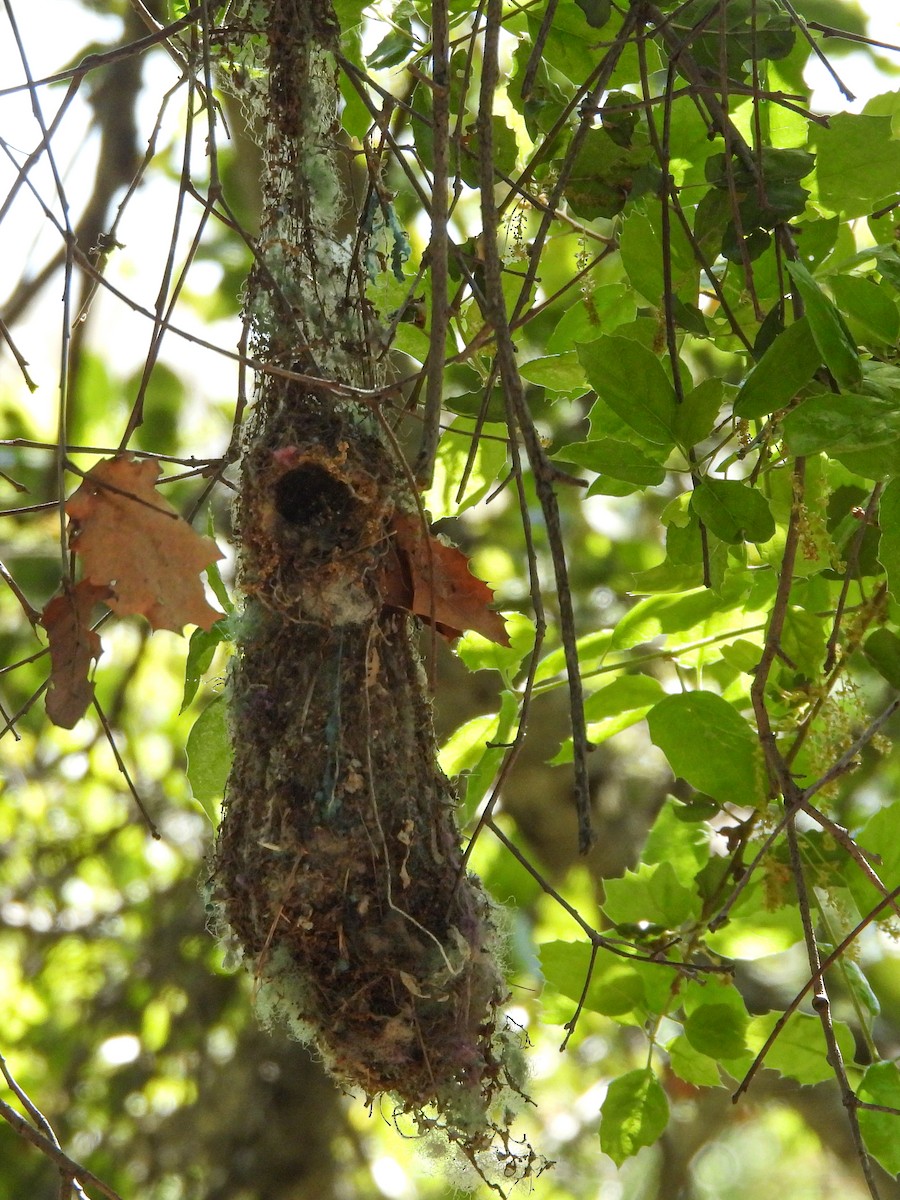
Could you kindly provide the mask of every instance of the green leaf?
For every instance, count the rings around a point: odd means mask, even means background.
[[[596,746],[643,719],[663,693],[660,683],[649,675],[622,676],[586,699],[584,709],[589,743]],[[558,752],[549,762],[554,765],[571,762],[574,754],[572,737],[563,742]]]
[[[720,379],[708,377],[686,395],[676,414],[677,443],[686,450],[707,438],[711,433],[725,398],[726,388]]]
[[[396,26],[378,44],[366,58],[370,68],[383,69],[398,65],[407,59],[412,49],[413,41],[411,33]],[[416,89],[418,94],[422,89]],[[416,139],[418,145],[418,131]],[[409,25],[408,18],[405,23]]]
[[[676,186],[682,187],[701,184],[705,177],[704,173],[705,161],[715,150],[715,141],[708,137],[708,127],[689,94],[673,98],[668,119],[669,125],[670,152],[669,167]]]
[[[592,28],[602,28],[609,19],[611,12],[611,0],[574,0],[583,13],[587,22]]]
[[[598,397],[590,409],[588,416],[590,427],[590,440],[597,441],[608,439],[633,445],[643,454],[653,461],[665,460],[671,450],[670,446],[660,447],[639,434],[630,424],[622,419],[604,399]]]
[[[688,806],[669,797],[663,806],[653,824],[641,855],[642,862],[649,864],[668,862],[681,883],[692,888],[698,872],[710,859],[710,847],[707,831],[697,823],[684,819]],[[702,811],[706,817],[718,812],[718,805],[707,806]]]
[[[210,587],[226,614],[234,613],[234,604],[229,595],[222,579],[217,563],[213,562],[206,569],[206,574]],[[211,519],[208,525],[208,535],[212,538],[212,524]],[[217,623],[223,625],[226,623],[221,621]]]
[[[876,1160],[892,1175],[900,1174],[900,1116],[889,1113],[860,1109],[858,1113],[859,1124],[866,1147]],[[883,1062],[869,1065],[857,1092],[858,1098],[866,1102],[900,1109],[900,1070],[895,1062]]]
[[[653,153],[648,143],[624,146],[615,139],[607,128],[596,128],[588,131],[572,165],[563,194],[575,214],[587,219],[612,218],[622,210],[637,186],[644,172],[648,170],[660,178],[657,166],[648,167]]]
[[[460,497],[459,491],[466,465],[469,461],[477,422],[463,417],[457,417],[441,436],[436,456],[432,485],[423,496],[423,503],[430,513],[433,521],[460,514],[479,502],[490,492],[507,463],[507,430],[504,424],[485,422],[478,432],[478,439],[465,488]]]
[[[693,691],[667,697],[654,707],[647,717],[651,739],[665,754],[675,775],[685,778],[694,788],[724,802],[755,806],[763,793],[765,776],[761,752],[754,731],[733,706],[716,694],[706,691]]]
[[[494,713],[473,718],[458,727],[439,750],[438,760],[442,771],[449,777],[453,777],[476,766],[482,758],[487,741],[493,739],[497,732],[500,714]]]
[[[521,366],[519,370],[522,378],[530,382],[557,392],[584,392],[587,388],[585,372],[576,352],[572,351],[533,359]]]
[[[480,751],[480,755],[472,755],[465,778],[465,790],[462,798],[460,824],[464,825],[473,818],[492,784],[510,745],[514,738],[519,715],[519,698],[515,693],[505,690],[502,694],[500,712],[489,727],[484,729],[482,739],[472,748]]]
[[[818,197],[824,206],[849,218],[865,215],[875,207],[875,203],[896,193],[900,176],[900,143],[893,138],[890,116],[838,113],[829,118],[827,127],[816,129]]]
[[[629,482],[643,487],[656,486],[662,483],[666,476],[665,468],[632,444],[609,438],[604,438],[569,445],[561,449],[554,457],[612,478]]]
[[[894,688],[900,690],[900,638],[891,630],[883,627],[873,631],[866,639],[863,645],[863,652],[881,676]]]
[[[498,670],[506,680],[517,672],[523,660],[533,649],[535,638],[534,621],[517,611],[503,614],[510,645],[502,646],[473,631],[467,631],[456,645],[456,653],[470,671],[489,669]]]
[[[602,1118],[600,1132],[601,1149],[619,1166],[645,1146],[653,1145],[665,1130],[669,1116],[668,1103],[663,1089],[650,1067],[629,1072],[611,1083],[602,1106]]]
[[[822,358],[811,331],[808,318],[804,316],[785,328],[771,343],[742,386],[734,405],[734,415],[747,419],[756,419],[786,406],[811,379],[821,364]]]
[[[590,384],[617,415],[643,437],[656,445],[673,446],[676,439],[675,428],[677,405],[675,392],[662,364],[654,353],[632,339],[619,336],[608,336],[577,346],[578,356],[584,367]]]
[[[211,665],[217,647],[224,641],[229,640],[230,636],[225,619],[214,623],[208,631],[196,627],[190,638],[185,670],[185,681],[182,701],[179,712],[183,712],[193,700],[199,688],[200,681]]]
[[[518,155],[517,137],[503,116],[495,115],[492,119],[492,139],[493,161],[496,171],[503,175],[509,176],[514,173]],[[467,144],[467,152],[460,155],[460,176],[468,186],[475,188],[479,187],[480,171],[479,161],[480,145],[480,137],[477,130]]]
[[[637,674],[622,676],[588,697],[584,707],[585,716],[589,720],[598,720],[615,715],[628,710],[652,705],[658,702],[664,693],[661,684],[652,676]]]
[[[558,940],[542,944],[539,949],[541,971],[545,981],[562,994],[572,999],[578,1000],[582,993],[591,961],[591,947],[589,943]]]
[[[880,808],[859,831],[856,841],[876,861],[880,860],[877,873],[881,879],[893,882],[900,879],[900,803],[892,803]],[[883,892],[855,871],[849,877],[848,884],[860,911],[867,914],[883,900]],[[879,919],[886,920],[891,918],[892,911],[889,906],[882,909]]]
[[[687,1017],[684,1024],[685,1035],[692,1047],[714,1059],[736,1059],[745,1053],[747,1048],[745,1038],[749,1017],[730,1005],[711,1003],[698,1006]]]
[[[640,116],[635,105],[635,97],[632,93],[623,91],[611,91],[607,93],[599,114],[602,126],[617,144],[623,147],[630,146],[635,139],[635,131],[640,127]]]
[[[878,559],[886,571],[888,587],[895,600],[900,600],[900,479],[895,479],[885,488],[881,498],[879,513],[880,536],[878,554]]]
[[[670,1069],[682,1080],[697,1087],[722,1086],[722,1080],[716,1060],[695,1049],[682,1033],[667,1045]]]
[[[797,944],[803,937],[801,920],[792,894],[780,897],[777,890],[773,898],[772,879],[764,880],[758,871],[730,911],[728,922],[707,937],[706,943],[715,953],[752,962],[781,952]],[[717,906],[721,903],[723,885],[729,883],[723,877],[728,862],[713,856],[698,877],[697,886],[705,898],[714,900]],[[760,848],[755,842],[749,849],[753,854]]]
[[[643,982],[638,969],[627,963],[608,955],[595,955],[591,969],[591,947],[586,943],[557,941],[543,944],[540,948],[541,969],[546,985],[576,1003],[581,1002],[586,1010],[618,1018],[621,1023],[640,1025],[650,1014]]]
[[[203,711],[194,723],[187,738],[186,749],[188,763],[187,776],[193,795],[214,826],[218,824],[220,803],[223,798],[233,756],[233,751],[228,723],[226,698],[223,694],[216,697]]]
[[[695,1047],[703,1052],[703,1045],[707,1044],[711,1047],[719,1043],[723,1052],[715,1055],[717,1063],[733,1077],[740,1078],[752,1061],[752,1054],[747,1045],[749,1015],[742,995],[730,980],[720,977],[708,977],[702,981],[698,980],[690,981],[682,987],[681,996],[683,1006],[685,1035]]]
[[[664,929],[677,929],[699,910],[699,899],[694,888],[681,883],[669,861],[651,865],[642,863],[635,871],[627,870],[623,877],[606,881],[605,914],[617,924],[631,924],[646,922],[660,926]]]
[[[359,24],[362,18],[362,13],[366,6],[367,0],[335,0],[334,11],[342,30],[345,35],[352,29]]]
[[[214,561],[207,566],[205,573],[210,587],[226,614],[231,615],[235,610],[235,606],[225,587],[217,562]],[[215,529],[212,510],[210,507],[207,512],[206,532],[208,537],[215,541]],[[231,637],[230,629],[224,621],[217,624],[225,626]]]
[[[579,665],[582,671],[592,669],[600,663],[609,650],[614,631],[607,629],[596,631],[579,639],[576,643]],[[534,682],[541,683],[566,670],[565,653],[562,648],[557,648],[541,659],[536,672]]]
[[[824,293],[808,270],[800,262],[788,262],[788,270],[803,300],[814,340],[826,364],[841,387],[852,387],[862,380],[862,370],[857,347],[839,311]]]
[[[762,196],[754,175],[748,170],[736,155],[729,160],[725,153],[717,153],[708,158],[705,165],[706,180],[724,193],[734,190],[742,197],[739,208],[744,231],[772,230],[778,222],[803,212],[809,195],[807,190],[799,186],[799,180],[810,174],[815,164],[814,156],[803,149],[766,147],[762,151]]]
[[[561,73],[566,79],[580,82],[589,76],[596,64],[592,47],[596,39],[596,33],[588,23],[584,10],[573,0],[560,0],[546,34],[542,56],[545,63]],[[541,14],[536,15],[532,9],[527,14],[528,31],[531,43],[535,42],[541,29]]]
[[[785,416],[783,426],[786,440],[791,453],[797,455],[808,455],[823,451],[831,453],[861,451],[888,444],[900,438],[900,408],[895,404],[869,396],[825,394],[808,398]]]
[[[736,597],[726,598],[706,587],[670,595],[652,595],[640,601],[620,619],[611,635],[610,650],[624,650],[648,642],[659,636],[693,629],[708,621],[717,614],[734,613],[736,631],[740,631],[742,610],[735,607]]]
[[[644,201],[647,211],[642,211],[638,206],[628,211],[624,221],[620,243],[622,264],[633,287],[653,305],[662,308],[665,288],[661,205],[648,199]],[[699,270],[690,241],[678,222],[672,222],[669,230],[668,251],[671,256],[671,291],[686,303],[696,303],[699,289]]]
[[[817,678],[826,654],[826,628],[822,618],[798,606],[790,605],[787,610],[781,642],[781,647],[787,659],[802,673],[811,679]]]
[[[545,1003],[549,996],[548,988],[577,1003],[582,1000],[586,1010],[616,1017],[620,1023],[641,1026],[651,1015],[660,1013],[670,1001],[670,980],[657,964],[626,960],[602,951],[594,957],[591,972],[591,946],[586,942],[559,941],[546,942],[540,946],[541,971],[545,981]]]
[[[341,73],[340,88],[343,102],[341,114],[341,123],[343,128],[350,136],[361,143],[372,125],[372,117],[346,73]]]
[[[608,965],[602,976],[594,979],[586,997],[585,1008],[603,1015],[618,1018],[621,1023],[628,1023],[627,1018],[633,1018],[636,1023],[646,1019],[649,1012],[643,983],[638,973],[626,963],[619,962]]]
[[[691,508],[712,533],[729,544],[737,544],[743,541],[764,543],[775,535],[775,522],[767,501],[759,489],[737,480],[715,480],[707,477],[694,489],[691,500]]]
[[[882,1012],[880,1002],[859,964],[844,954],[839,963],[841,974],[853,1001],[860,1021],[871,1037],[875,1022]]]
[[[880,343],[892,346],[900,336],[900,312],[895,302],[891,299],[886,286],[859,276],[839,275],[828,281],[838,307],[849,317],[857,321]]]
[[[766,1055],[765,1066],[804,1085],[813,1085],[833,1078],[833,1071],[828,1061],[827,1049],[819,1017],[797,1011],[791,1016]],[[772,1012],[752,1018],[748,1033],[748,1043],[755,1054],[761,1049],[779,1017],[780,1013]],[[845,1023],[835,1022],[835,1035],[845,1061],[852,1061],[855,1051],[853,1037]]]
[[[621,284],[603,284],[567,309],[547,341],[545,348],[548,354],[564,353],[577,342],[589,342],[634,319],[636,314],[636,305],[633,291]]]
[[[849,470],[865,479],[877,480],[883,482],[900,475],[900,438],[881,445],[869,448],[864,451],[854,451],[843,449],[831,451],[832,456]]]

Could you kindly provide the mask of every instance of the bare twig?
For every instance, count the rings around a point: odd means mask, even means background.
[[[803,999],[815,986],[818,978],[841,958],[857,939],[862,931],[869,925],[888,907],[893,907],[900,893],[899,884],[868,914],[863,918],[825,958],[821,959],[815,972],[811,974],[804,985],[782,1012],[765,1042],[757,1054],[732,1098],[735,1103],[747,1089],[758,1071],[764,1064],[765,1057],[792,1015],[796,1012]]]
[[[414,473],[420,486],[429,487],[432,479],[438,440],[443,389],[445,346],[449,320],[448,285],[449,138],[450,102],[449,53],[449,0],[434,0],[432,7],[432,46],[433,84],[431,91],[433,118],[433,165],[431,199],[431,234],[428,252],[430,271],[431,320],[422,439]]]
[[[133,781],[116,743],[115,736],[104,711],[98,700],[94,697],[93,706],[98,716],[120,772],[153,838],[157,840],[162,839],[158,828],[151,817]]]
[[[21,1088],[13,1083],[4,1062],[3,1073],[11,1088],[26,1108],[35,1124],[31,1124],[23,1115],[5,1101],[0,1098],[0,1115],[18,1135],[41,1151],[59,1170],[62,1179],[71,1181],[77,1185],[79,1197],[84,1195],[83,1187],[91,1187],[109,1200],[122,1200],[122,1196],[87,1168],[69,1156],[61,1149],[58,1139],[47,1121],[33,1103],[25,1097]]]

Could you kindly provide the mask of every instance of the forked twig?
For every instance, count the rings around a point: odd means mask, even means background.
[[[71,1185],[80,1200],[88,1200],[83,1186],[88,1185],[110,1200],[122,1200],[121,1196],[100,1178],[64,1152],[50,1123],[13,1076],[4,1057],[0,1053],[0,1070],[8,1086],[26,1110],[30,1121],[5,1101],[0,1098],[0,1115],[18,1135],[32,1144],[58,1167],[62,1186]]]

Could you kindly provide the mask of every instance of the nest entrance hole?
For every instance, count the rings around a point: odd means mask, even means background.
[[[360,504],[349,487],[319,464],[307,463],[286,472],[278,481],[275,487],[275,506],[281,517],[290,524],[303,528],[318,528],[340,524],[352,516]]]

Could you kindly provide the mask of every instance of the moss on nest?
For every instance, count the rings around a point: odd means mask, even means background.
[[[507,1029],[501,1007],[507,992],[498,961],[494,910],[479,882],[464,871],[451,786],[438,768],[429,701],[415,645],[415,622],[382,603],[392,514],[417,512],[403,472],[372,410],[337,398],[327,379],[371,390],[383,375],[383,357],[364,295],[365,233],[339,233],[344,206],[336,129],[340,92],[333,56],[338,30],[329,6],[294,0],[263,0],[238,6],[237,39],[222,55],[237,65],[248,126],[258,128],[263,152],[263,222],[244,299],[256,361],[322,378],[322,388],[310,392],[282,375],[259,371],[246,435],[236,519],[243,618],[230,686],[234,758],[212,876],[213,892],[256,980],[259,1011],[315,1044],[336,1076],[373,1099],[382,1095],[424,1135],[440,1133],[459,1149],[472,1174],[492,1181],[522,1177],[538,1166],[530,1148],[509,1139],[508,1112],[521,1098],[523,1067],[518,1035]]]
[[[437,765],[430,706],[408,616],[382,608],[376,582],[388,542],[387,524],[402,487],[389,454],[375,434],[306,398],[268,416],[245,459],[240,515],[245,619],[231,684],[235,757],[215,861],[215,894],[257,980],[264,1009],[314,1041],[334,1074],[372,1097],[387,1093],[427,1131],[439,1126],[481,1174],[532,1169],[531,1150],[513,1149],[506,1133],[506,1110],[522,1086],[522,1056],[500,1010],[507,993],[496,955],[498,939],[491,905],[480,884],[463,869],[452,788]]]

